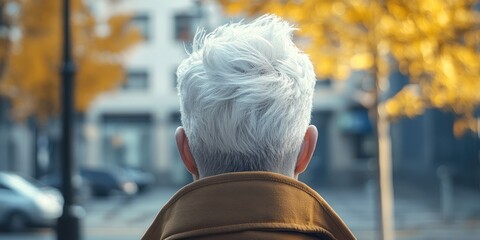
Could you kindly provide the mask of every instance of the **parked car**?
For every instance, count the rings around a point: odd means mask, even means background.
[[[77,203],[81,203],[91,198],[92,192],[91,187],[89,182],[79,174],[75,174],[73,178],[73,184],[75,192],[75,199]],[[40,178],[39,181],[44,184],[54,188],[60,191],[61,189],[61,175],[59,174],[49,174]]]
[[[44,185],[31,179],[27,179],[15,174],[11,173],[0,172],[0,226],[6,230],[16,232],[24,230],[28,227],[33,226],[51,227],[55,226],[57,218],[61,216],[63,205],[63,198],[58,190]]]
[[[143,192],[147,190],[152,187],[155,183],[156,181],[155,176],[151,173],[134,168],[126,167],[122,168],[121,168],[124,174],[126,174],[131,180],[137,184],[138,188],[138,192]]]
[[[95,196],[108,196],[116,194],[123,194],[128,196],[133,195],[138,192],[138,188],[137,184],[120,171],[118,169],[106,167],[99,168],[80,168],[80,175],[84,178],[89,182],[92,193]]]

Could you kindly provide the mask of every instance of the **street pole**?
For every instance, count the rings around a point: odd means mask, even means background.
[[[61,89],[62,112],[61,115],[62,124],[61,143],[61,172],[62,186],[61,190],[64,198],[63,215],[57,220],[57,240],[80,240],[80,220],[83,212],[81,208],[75,204],[74,197],[74,189],[72,179],[74,171],[73,150],[72,140],[73,136],[74,100],[74,79],[75,67],[72,56],[70,17],[70,0],[64,0],[63,3],[63,53],[63,65],[61,71],[62,80]]]

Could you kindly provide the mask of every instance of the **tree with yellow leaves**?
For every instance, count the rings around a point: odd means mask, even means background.
[[[390,137],[387,120],[405,115],[412,116],[421,114],[427,106],[454,111],[459,118],[454,127],[454,132],[458,135],[467,129],[476,130],[475,110],[480,104],[480,53],[480,19],[477,0],[424,0],[420,1],[398,0],[218,0],[228,14],[244,13],[250,15],[273,13],[295,22],[300,30],[298,35],[308,40],[305,48],[314,63],[317,76],[321,79],[347,79],[352,71],[367,71],[377,87],[373,92],[375,103],[378,103],[378,94],[386,88],[391,71],[397,70],[410,77],[411,83],[404,88],[394,97],[384,103],[369,107],[376,108],[379,157],[380,202],[383,228],[382,239],[393,239],[393,201],[392,197]]]
[[[409,76],[414,87],[410,86],[404,89],[395,97],[389,100],[384,106],[388,116],[394,118],[405,115],[414,116],[422,113],[425,108],[432,107],[454,111],[459,117],[459,122],[470,123],[465,126],[473,128],[474,117],[473,112],[480,103],[480,53],[480,13],[474,8],[479,5],[476,0],[425,0],[413,2],[406,0],[301,0],[295,1],[273,0],[219,0],[227,13],[234,14],[242,12],[251,15],[262,13],[273,13],[286,18],[296,23],[300,29],[299,35],[309,39],[306,49],[315,64],[316,72],[319,78],[346,79],[353,70],[365,70],[371,73],[372,78],[378,77],[379,84],[385,84],[391,70],[398,70]]]
[[[55,116],[59,113],[60,99],[60,74],[62,50],[62,38],[61,1],[52,0],[34,1],[2,0],[3,4],[12,4],[20,11],[11,19],[12,27],[20,33],[18,38],[11,42],[4,71],[0,80],[0,93],[11,100],[13,111],[13,116],[17,119],[23,119],[34,116],[43,121]],[[73,0],[71,3],[72,7],[73,53],[76,66],[75,87],[75,96],[76,110],[82,112],[86,110],[93,99],[100,93],[116,87],[122,82],[124,74],[122,54],[141,39],[140,34],[137,30],[129,26],[130,17],[126,15],[114,15],[107,21],[109,33],[101,35],[97,34],[97,22],[89,9],[82,0]]]

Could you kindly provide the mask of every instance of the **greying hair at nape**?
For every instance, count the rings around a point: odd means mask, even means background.
[[[207,35],[204,31],[198,31],[194,39],[193,50],[178,68],[177,72],[181,111],[181,120],[187,136],[191,152],[198,166],[201,177],[230,172],[247,171],[268,171],[288,175],[293,175],[295,164],[311,115],[313,90],[315,85],[315,76],[312,64],[307,55],[300,51],[292,41],[292,35],[295,28],[287,22],[273,15],[265,15],[249,23],[233,23],[222,26]]]

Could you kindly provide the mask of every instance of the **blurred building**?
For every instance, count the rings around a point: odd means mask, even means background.
[[[152,0],[130,1],[108,1],[91,1],[92,8],[100,21],[107,19],[109,15],[124,11],[134,13],[133,23],[142,30],[145,41],[132,51],[127,63],[128,74],[124,84],[120,89],[101,95],[92,105],[86,116],[85,139],[86,145],[85,154],[81,157],[80,164],[89,165],[118,164],[151,171],[156,173],[162,183],[184,184],[189,178],[178,156],[174,139],[174,131],[180,124],[175,72],[179,63],[186,55],[185,50],[189,50],[191,41],[198,25],[210,29],[229,21],[222,14],[221,9],[211,1],[197,1],[187,0],[158,2]],[[373,134],[368,117],[368,111],[351,97],[359,85],[365,85],[364,77],[360,74],[354,74],[349,81],[342,82],[318,81],[315,93],[312,121],[318,128],[320,134],[316,152],[308,170],[303,176],[303,180],[311,184],[319,184],[328,182],[349,183],[357,181],[357,177],[364,174],[373,154]],[[346,177],[330,179],[340,175]],[[106,31],[100,26],[99,31]]]
[[[346,81],[339,81],[321,80],[317,82],[313,104],[312,122],[317,128],[319,132],[317,146],[312,160],[305,173],[299,177],[310,185],[340,185],[363,184],[372,176],[371,166],[374,160],[375,146],[375,139],[369,112],[365,105],[371,104],[371,97],[366,93],[372,89],[371,81],[366,75],[356,71]]]
[[[120,12],[128,12],[134,15],[132,23],[140,28],[145,40],[127,56],[127,65],[128,73],[124,83],[119,89],[100,95],[85,116],[85,127],[82,138],[85,144],[77,153],[81,165],[115,164],[139,168],[156,173],[161,183],[168,184],[182,184],[190,180],[179,159],[174,140],[174,131],[180,124],[175,72],[178,65],[185,56],[197,27],[202,26],[208,30],[228,21],[214,1],[198,1],[188,0],[166,1],[143,0],[127,1],[91,0],[90,5],[100,22],[107,20],[110,15]],[[319,139],[313,159],[306,173],[301,176],[302,180],[312,185],[327,184],[364,184],[375,176],[375,138],[370,113],[365,107],[373,102],[368,93],[374,86],[368,76],[361,73],[354,73],[347,81],[318,81],[315,93],[312,117],[312,123],[316,125],[319,131]],[[438,166],[447,163],[463,179],[467,179],[471,182],[479,178],[480,172],[478,157],[479,148],[477,135],[456,139],[451,132],[453,116],[435,111],[427,111],[426,115],[413,119],[405,119],[392,124],[392,134],[394,169],[396,175],[417,176],[436,179],[435,172]],[[392,89],[402,87],[406,80],[394,74]],[[109,30],[100,25],[98,29],[99,33]]]
[[[9,117],[10,110],[9,106],[9,102],[2,98],[0,98],[0,171],[8,171],[15,172],[23,176],[34,176],[34,164],[32,160],[34,156],[33,139],[32,133],[27,123],[14,123]]]
[[[138,168],[155,172],[163,183],[183,183],[189,180],[178,157],[174,140],[174,130],[180,125],[179,114],[179,106],[176,89],[176,67],[185,56],[198,26],[206,27],[219,25],[222,19],[220,13],[212,2],[187,0],[167,1],[142,0],[132,1],[90,1],[92,9],[100,22],[107,20],[109,16],[121,12],[133,14],[132,24],[136,25],[142,32],[144,39],[127,57],[127,64],[128,74],[120,89],[101,95],[92,105],[86,116],[85,138],[86,146],[86,152],[80,161],[81,164],[88,165],[114,164]],[[98,31],[109,31],[100,25]]]
[[[438,184],[447,173],[449,181],[453,181],[457,184],[473,187],[479,189],[480,185],[480,133],[468,131],[459,137],[454,135],[453,127],[456,117],[454,113],[435,109],[428,109],[421,115],[411,119],[406,118],[392,122],[391,129],[393,164],[394,171],[396,178],[405,179],[421,184],[421,183],[439,188]],[[391,77],[391,91],[395,92],[401,89],[408,81],[408,77],[402,75],[398,73],[394,73]],[[447,172],[442,174],[440,168],[445,167]],[[480,121],[478,121],[478,129],[480,129]],[[479,117],[478,110],[475,117]]]
[[[182,184],[190,180],[179,159],[174,139],[174,131],[180,124],[175,72],[179,63],[186,55],[185,50],[189,50],[192,38],[198,26],[210,29],[229,21],[213,1],[194,1],[190,0],[172,1],[161,1],[144,0],[140,1],[117,1],[113,4],[109,1],[92,1],[91,6],[100,21],[107,19],[109,15],[124,11],[134,13],[133,23],[142,30],[145,41],[132,51],[127,63],[128,72],[126,80],[120,89],[101,95],[92,105],[86,116],[85,138],[86,146],[85,154],[81,157],[80,164],[89,165],[115,164],[139,168],[155,172],[162,183]],[[351,113],[350,109],[357,107],[348,96],[353,89],[350,82],[339,82],[321,81],[317,85],[312,122],[317,125],[320,132],[319,143],[313,160],[308,171],[304,176],[304,180],[312,184],[316,184],[327,181],[329,176],[334,176],[338,173],[346,173],[351,176],[352,169],[362,168],[370,156],[367,147],[358,145],[369,141],[360,141],[362,137],[371,135],[367,111],[361,107]],[[357,140],[351,141],[353,135]],[[344,133],[351,131],[352,135]]]

